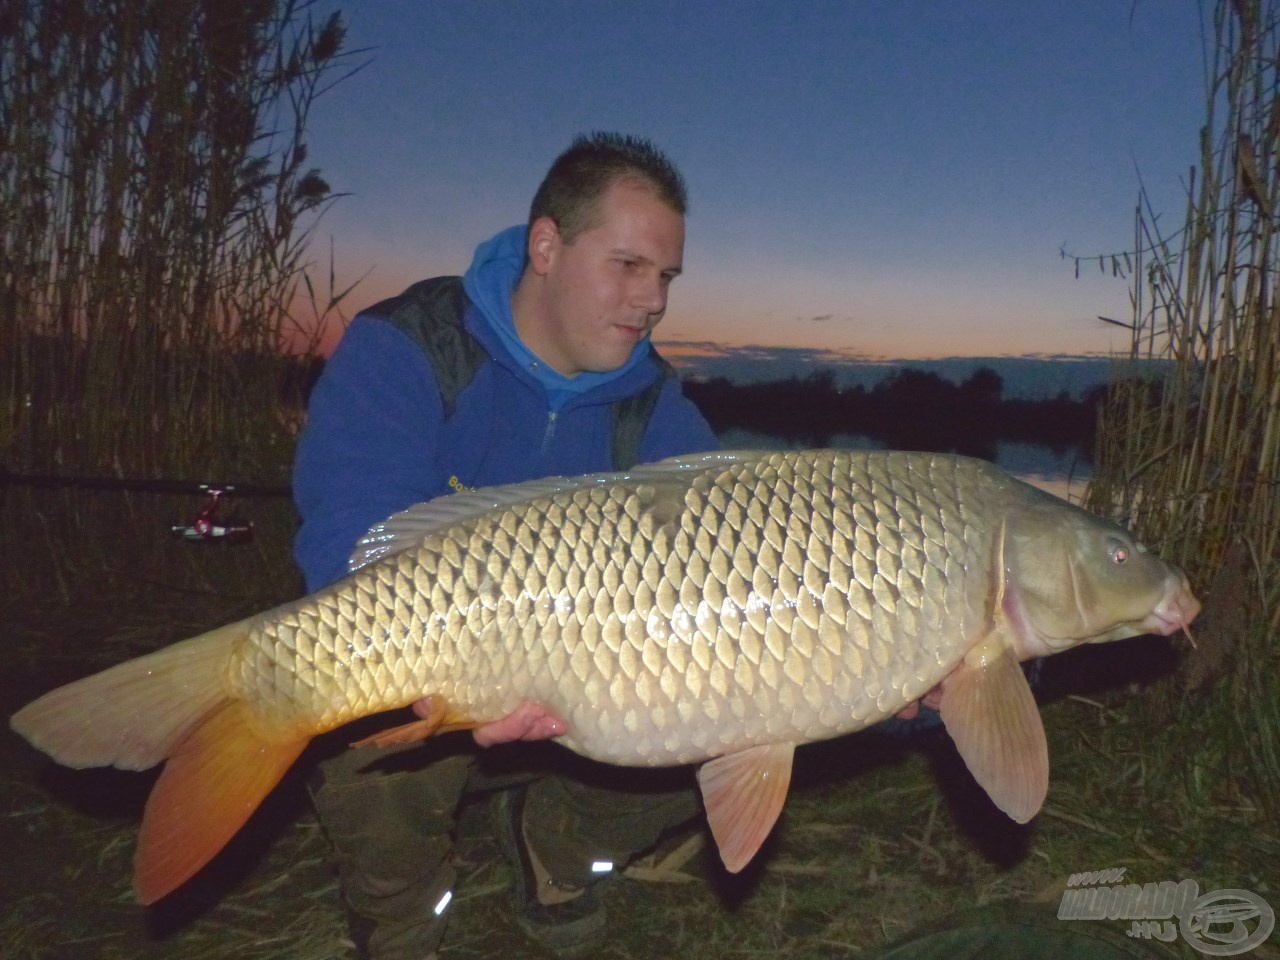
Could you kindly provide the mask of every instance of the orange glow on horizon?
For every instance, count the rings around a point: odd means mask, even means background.
[[[1127,295],[1122,284],[1105,289],[1069,285],[1040,296],[1021,294],[1002,301],[987,291],[950,289],[943,293],[912,286],[901,278],[864,288],[844,287],[793,295],[781,286],[749,290],[753,300],[726,277],[717,277],[710,285],[704,280],[687,286],[654,336],[655,345],[668,358],[709,358],[736,352],[792,348],[824,354],[830,363],[933,359],[958,356],[1117,355],[1129,353],[1127,332],[1094,319],[1097,312],[1119,315],[1109,297]],[[315,303],[301,284],[291,310],[295,325],[286,348],[302,353],[313,341],[323,357],[331,354],[349,319],[375,303],[400,293],[419,278],[458,272],[424,261],[417,270],[402,264],[372,269],[358,263],[348,264],[361,277],[338,304],[325,311],[325,299],[331,293],[314,277]],[[846,312],[819,311],[817,304],[854,303]],[[333,283],[340,290],[352,281],[340,276]],[[905,300],[895,300],[894,291],[904,291]]]

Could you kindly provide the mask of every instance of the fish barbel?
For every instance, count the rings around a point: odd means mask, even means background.
[[[534,700],[565,721],[561,744],[612,765],[651,766],[695,763],[712,832],[728,869],[741,870],[766,838],[786,798],[794,746],[871,726],[941,685],[940,715],[970,770],[999,807],[1020,823],[1034,817],[1047,793],[1048,759],[1043,727],[1019,661],[1086,643],[1181,630],[1200,610],[1185,578],[1121,528],[1023,483],[982,460],[926,453],[816,450],[698,454],[615,473],[551,479],[458,494],[413,508],[374,527],[352,558],[350,576],[314,594],[49,692],[13,716],[12,727],[63,765],[141,769],[167,761],[145,810],[134,869],[138,900],[151,903],[184,882],[224,846],[315,735],[364,716],[432,698],[432,716],[371,740],[391,744],[495,720]]]

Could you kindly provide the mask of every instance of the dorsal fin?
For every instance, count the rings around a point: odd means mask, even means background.
[[[762,455],[762,451],[715,451],[674,457],[654,463],[639,465],[625,471],[612,471],[569,477],[550,477],[459,492],[414,505],[374,525],[358,543],[348,562],[348,572],[352,573],[381,558],[413,547],[425,537],[459,523],[474,519],[493,510],[560,493],[607,486],[617,483],[687,484],[700,472],[756,458]]]

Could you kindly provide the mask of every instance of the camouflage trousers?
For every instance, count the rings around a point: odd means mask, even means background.
[[[524,831],[528,844],[551,876],[559,883],[583,887],[592,877],[591,862],[608,859],[620,869],[636,855],[655,845],[664,833],[702,811],[691,770],[636,771],[592,763],[551,744],[523,744],[481,750],[468,742],[459,752],[459,737],[389,750],[348,749],[319,764],[308,785],[314,806],[332,847],[342,892],[351,916],[353,937],[364,956],[385,960],[419,960],[432,954],[442,935],[445,923],[432,909],[456,882],[452,853],[458,811],[463,798],[526,784]]]

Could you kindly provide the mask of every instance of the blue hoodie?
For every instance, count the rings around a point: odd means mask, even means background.
[[[369,526],[410,505],[465,488],[513,482],[556,474],[580,474],[612,468],[611,403],[640,392],[662,375],[647,339],[637,345],[628,361],[615,371],[565,377],[543,363],[522,343],[515,328],[510,299],[523,267],[525,228],[513,227],[480,246],[463,282],[469,301],[462,323],[491,355],[456,399],[454,415],[446,423],[434,372],[422,351],[410,338],[382,318],[361,314],[352,321],[312,391],[306,424],[299,439],[293,478],[294,499],[303,521],[293,549],[309,590],[315,591],[345,575],[347,557]],[[706,421],[671,378],[662,389],[638,452],[642,463],[718,446]]]

